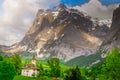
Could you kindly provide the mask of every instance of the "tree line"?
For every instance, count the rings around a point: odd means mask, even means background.
[[[104,61],[100,64],[92,67],[88,69],[89,68],[76,66],[73,67],[67,66],[66,70],[65,68],[64,70],[61,66],[60,60],[57,58],[52,58],[46,62],[49,68],[50,69],[45,69],[43,65],[44,64],[38,63],[37,66],[38,67],[40,72],[36,78],[34,79],[37,80],[46,80],[46,77],[50,77],[53,80],[93,80],[97,79],[102,80],[119,80],[120,78],[120,49],[118,48],[114,48],[111,52],[110,51]],[[14,55],[10,57],[3,56],[5,57],[0,56],[0,80],[13,80],[14,76],[19,75],[21,75],[21,70],[23,63],[22,65],[22,60],[20,56],[21,55],[16,54]]]

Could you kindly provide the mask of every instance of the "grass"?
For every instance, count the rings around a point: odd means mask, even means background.
[[[39,80],[39,79],[42,80],[43,78],[41,77],[42,78],[37,79],[30,77],[21,76],[19,75],[20,76],[15,76],[13,80]],[[52,80],[52,78],[46,76],[46,78],[44,75],[44,78],[46,80]]]
[[[36,80],[34,78],[22,76],[15,76],[13,80]]]

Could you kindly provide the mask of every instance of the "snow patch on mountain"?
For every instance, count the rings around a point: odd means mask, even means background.
[[[110,28],[112,23],[111,19],[106,20],[108,19],[101,19],[95,18],[91,18],[91,22],[92,21],[94,26],[100,25],[98,26],[108,25],[106,26]]]
[[[53,13],[52,11],[54,18],[54,19],[58,16],[59,12],[60,11],[54,11]]]
[[[87,17],[91,18],[91,20],[94,24],[94,26],[100,25],[98,26],[108,25],[106,26],[110,28],[112,23],[112,20],[110,19],[104,19],[96,18],[92,18],[89,14],[88,15],[86,11],[80,9],[79,6],[76,6],[72,8],[75,9],[82,13],[85,17]]]

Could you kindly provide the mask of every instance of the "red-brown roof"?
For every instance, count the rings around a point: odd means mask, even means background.
[[[37,69],[37,67],[33,64],[27,64],[22,67],[25,69]]]

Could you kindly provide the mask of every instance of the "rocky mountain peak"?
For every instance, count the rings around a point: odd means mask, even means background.
[[[120,47],[120,4],[119,7],[114,10],[112,20],[112,24],[108,32],[104,42],[103,43],[102,48],[108,50],[110,50],[114,47]]]
[[[120,34],[119,36],[120,32],[120,4],[119,7],[114,10],[113,15],[111,28],[109,33],[112,35],[111,38],[116,38],[114,37],[118,36],[120,41]]]
[[[108,39],[111,40],[111,38],[117,33],[115,32],[119,32],[120,30],[120,25],[119,27],[120,23],[120,4],[119,7],[114,10],[112,20],[112,24],[110,29],[108,35],[110,35]]]
[[[106,20],[101,21],[97,19],[94,19],[89,16],[87,16],[83,13],[79,11],[76,9],[71,8],[67,8],[64,4],[61,4],[59,5],[53,9],[44,10],[40,9],[37,14],[32,26],[26,34],[24,38],[16,45],[12,46],[12,49],[16,49],[11,51],[23,51],[32,53],[36,53],[38,56],[39,57],[57,57],[66,61],[71,59],[82,55],[87,56],[92,54],[95,53],[95,52],[101,44],[103,39],[105,38],[109,28],[106,23],[109,22],[103,23]]]
[[[115,21],[113,23],[118,20],[119,22],[120,18],[120,4],[119,7],[114,10],[113,15],[112,21]]]
[[[60,3],[62,4],[60,4],[53,9],[57,10],[63,10],[67,8],[64,4]]]

